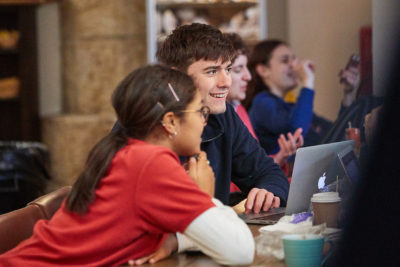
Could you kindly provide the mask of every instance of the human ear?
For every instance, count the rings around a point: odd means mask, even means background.
[[[258,64],[257,66],[256,64],[255,70],[258,75],[262,78],[264,79],[269,77],[270,73],[269,67],[263,64]]]
[[[166,132],[170,135],[176,135],[177,127],[177,121],[178,119],[173,112],[166,112],[162,118],[161,123]]]

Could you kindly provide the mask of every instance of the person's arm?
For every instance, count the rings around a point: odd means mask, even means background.
[[[311,124],[313,112],[314,88],[314,82],[315,78],[314,69],[314,64],[309,60],[299,60],[299,61],[294,68],[296,74],[299,81],[299,83],[302,88],[295,104],[291,112],[289,123],[290,127],[291,127],[290,132],[294,133],[297,128],[303,128],[303,135],[307,134]]]
[[[273,156],[274,162],[278,164],[278,165],[282,167],[286,162],[288,158],[296,153],[297,148],[302,147],[304,143],[304,140],[302,136],[302,128],[298,128],[293,135],[289,132],[287,135],[288,139],[287,140],[283,134],[281,134],[278,140],[279,147],[280,149],[278,153],[274,155]]]
[[[273,198],[278,196],[280,205],[285,205],[287,199],[289,188],[289,184],[286,176],[277,164],[274,163],[273,159],[266,154],[264,150],[259,144],[251,135],[246,127],[241,121],[234,111],[231,115],[231,109],[227,109],[228,115],[231,119],[230,123],[232,128],[228,130],[233,134],[232,146],[232,181],[246,194],[258,195],[256,198],[248,195],[248,200],[254,200],[246,203],[247,208],[251,208],[256,207],[256,212],[259,212],[259,205],[255,206],[254,203],[263,203],[263,209],[269,209],[274,202],[277,203]],[[271,200],[268,207],[267,199]],[[257,192],[261,190],[261,193]]]
[[[129,261],[129,265],[140,265],[147,262],[153,264],[169,256],[176,251],[179,253],[186,251],[201,251],[220,264],[233,265],[250,264],[253,260],[255,247],[254,240],[250,231],[246,224],[242,221],[230,207],[224,205],[218,200],[214,198],[213,201],[216,206],[207,210],[193,220],[183,233],[170,234],[161,246],[161,247],[151,254],[138,259]]]
[[[228,265],[249,264],[253,261],[255,248],[254,241],[251,232],[245,223],[237,215],[232,208],[225,206],[218,200],[214,198],[213,201],[216,207],[211,208],[204,212],[194,220],[190,224],[186,229],[183,234],[177,233],[178,243],[178,252],[189,250],[200,250],[205,254],[209,256],[219,263]]]
[[[303,135],[306,135],[308,132],[311,124],[313,113],[313,109],[314,91],[304,86],[301,90],[296,102],[290,114],[289,122],[290,128],[290,132],[294,132],[296,129],[301,128],[303,129]]]
[[[213,193],[214,175],[204,152],[201,152],[197,160],[190,159],[187,172],[178,164],[177,157],[173,159],[167,152],[151,159],[145,167],[148,171],[143,173],[140,187],[137,191],[140,196],[138,211],[143,221],[143,227],[167,233],[181,232],[188,236],[197,246],[202,251],[220,263],[239,264],[250,263],[254,255],[254,242],[250,231],[247,226],[236,214],[231,208],[223,206],[220,202],[210,197]],[[174,238],[169,235],[164,243],[154,252],[138,259],[133,259],[133,264],[141,264],[148,261],[152,262],[167,257],[176,250]],[[221,244],[221,240],[231,243],[239,242],[244,244],[236,247],[228,246]],[[218,233],[218,239],[214,238]]]
[[[309,60],[298,60],[295,65],[294,68],[297,78],[301,87],[310,88],[308,89],[314,90],[314,83],[315,79],[314,68],[315,68],[313,63]]]

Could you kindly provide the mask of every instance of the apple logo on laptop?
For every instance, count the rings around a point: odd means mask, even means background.
[[[322,176],[319,178],[318,183],[318,189],[323,189],[325,186],[326,172],[324,172]]]

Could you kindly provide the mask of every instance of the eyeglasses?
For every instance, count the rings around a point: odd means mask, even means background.
[[[205,121],[208,121],[209,116],[210,112],[210,108],[207,106],[203,106],[198,110],[181,110],[181,112],[199,112],[201,114]]]

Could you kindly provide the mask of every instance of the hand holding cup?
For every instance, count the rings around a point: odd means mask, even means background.
[[[314,89],[315,74],[314,73],[315,68],[313,63],[309,60],[297,60],[295,65],[294,68],[295,73],[299,80],[300,84],[304,87],[311,89]]]

